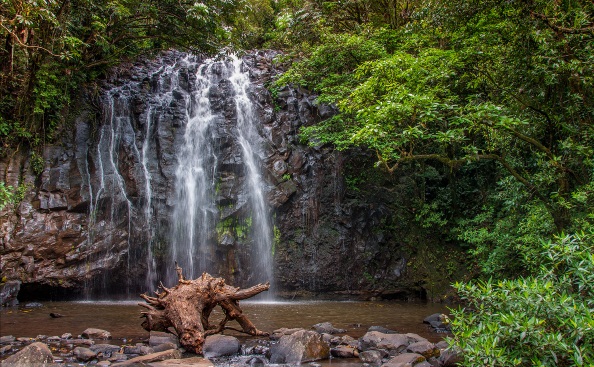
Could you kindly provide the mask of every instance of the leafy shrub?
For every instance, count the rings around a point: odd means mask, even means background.
[[[1,210],[8,204],[13,201],[14,195],[14,190],[12,186],[7,186],[6,187],[5,182],[0,182],[0,210]]]
[[[542,267],[538,276],[501,281],[487,280],[454,285],[460,295],[467,303],[466,307],[453,312],[452,328],[454,336],[448,341],[464,353],[464,366],[594,366],[594,232],[590,228],[589,232],[559,237],[555,241],[544,244],[546,249],[542,255]]]

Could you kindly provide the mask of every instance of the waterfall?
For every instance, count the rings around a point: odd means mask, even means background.
[[[175,210],[173,216],[173,242],[171,246],[171,257],[184,271],[185,276],[193,279],[202,271],[212,272],[209,250],[213,247],[210,241],[217,213],[217,209],[214,200],[216,165],[217,158],[213,133],[218,116],[213,115],[209,97],[209,93],[215,81],[216,74],[212,72],[213,64],[204,64],[198,67],[195,92],[191,95],[183,95],[186,102],[186,114],[187,122],[184,137],[184,142],[179,152],[176,174],[176,191]],[[176,278],[174,266],[170,265],[168,269],[168,283],[174,283]]]
[[[260,163],[258,153],[261,148],[257,143],[260,139],[256,129],[256,116],[253,110],[253,104],[249,96],[250,81],[248,73],[241,70],[242,64],[241,59],[233,58],[231,74],[229,77],[235,93],[235,102],[237,114],[237,138],[241,147],[243,158],[247,171],[247,185],[250,195],[250,202],[253,215],[253,238],[256,246],[257,260],[251,264],[257,269],[255,281],[260,282],[270,281],[273,286],[272,248],[272,233],[271,222],[262,186],[264,182],[259,167]]]
[[[195,278],[205,271],[217,275],[222,271],[219,263],[225,255],[216,255],[226,238],[223,233],[225,213],[217,199],[219,187],[223,178],[219,165],[242,163],[236,175],[230,175],[241,187],[242,195],[237,199],[236,208],[245,205],[242,223],[233,224],[246,227],[246,243],[241,244],[251,246],[252,252],[247,264],[239,264],[241,271],[248,273],[249,282],[273,281],[271,218],[265,196],[265,185],[261,173],[261,139],[256,130],[257,120],[249,94],[250,82],[248,73],[242,70],[242,61],[236,57],[229,61],[219,61],[207,60],[197,68],[194,93],[184,95],[187,119],[183,144],[179,152],[176,173],[176,186],[175,207],[172,220],[173,232],[170,252],[172,261],[176,261],[182,268],[186,277]],[[224,140],[233,140],[227,144],[237,146],[241,158],[228,158],[225,163],[219,144]],[[213,105],[213,99],[221,97],[227,105],[233,105],[234,111]],[[173,264],[169,264],[167,280],[170,285],[176,282],[176,276]],[[231,130],[222,134],[221,129]],[[232,269],[236,264],[228,264]]]
[[[92,280],[92,295],[126,293],[130,297],[140,291],[153,291],[160,281],[170,286],[178,282],[174,262],[182,268],[187,278],[195,278],[206,272],[226,278],[231,283],[244,286],[273,280],[272,247],[273,240],[272,221],[266,195],[268,188],[263,178],[264,140],[259,133],[258,107],[252,102],[249,74],[241,60],[235,57],[223,61],[203,60],[196,56],[177,54],[144,75],[123,85],[111,87],[106,93],[103,122],[91,137],[95,143],[86,152],[85,176],[90,188],[88,193],[90,214],[87,247],[89,255],[87,274],[94,274],[103,269],[103,275]]]

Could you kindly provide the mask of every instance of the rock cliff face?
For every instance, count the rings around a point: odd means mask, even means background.
[[[6,183],[23,188],[24,200],[16,206],[9,205],[0,213],[2,277],[22,282],[21,293],[25,298],[57,291],[61,295],[74,294],[82,289],[94,296],[134,295],[139,291],[152,289],[171,269],[175,228],[182,219],[175,215],[179,186],[179,160],[192,111],[196,108],[187,97],[194,93],[202,59],[171,51],[158,59],[120,67],[95,96],[87,96],[87,104],[69,129],[65,130],[60,144],[46,147],[43,152],[45,167],[39,175],[33,173],[27,152],[18,151],[0,162]],[[300,143],[298,129],[334,114],[332,107],[316,105],[315,97],[302,89],[286,87],[272,97],[267,87],[278,71],[273,60],[274,52],[256,52],[243,57],[243,67],[252,82],[249,92],[257,122],[255,142],[262,186],[271,220],[272,262],[276,291],[291,297],[302,293],[332,292],[371,295],[382,290],[406,295],[415,289],[406,275],[407,253],[400,242],[382,229],[391,214],[381,192],[362,199],[347,195],[344,173],[346,163],[360,158],[333,150],[326,146],[311,147]],[[250,238],[255,220],[248,205],[245,162],[233,132],[238,120],[229,80],[221,77],[207,95],[216,123],[210,127],[212,150],[204,153],[213,159],[212,206],[204,217],[213,222],[213,229],[199,240],[209,245],[199,251],[206,267],[214,275],[223,276],[237,286],[252,285],[257,278],[256,239]]]

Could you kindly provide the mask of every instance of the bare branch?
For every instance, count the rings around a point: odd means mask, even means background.
[[[228,299],[236,300],[240,300],[249,298],[254,296],[264,291],[267,291],[270,287],[270,283],[268,282],[264,284],[259,284],[255,286],[245,289],[237,291],[233,294],[229,295]]]

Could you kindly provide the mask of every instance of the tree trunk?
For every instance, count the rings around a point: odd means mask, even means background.
[[[181,345],[188,350],[202,355],[202,348],[206,336],[219,333],[226,329],[232,329],[256,336],[267,336],[268,334],[257,329],[249,319],[243,314],[238,301],[249,298],[269,289],[269,283],[257,285],[247,289],[240,289],[225,284],[225,280],[221,278],[215,278],[206,273],[194,280],[187,280],[183,278],[182,269],[177,266],[178,284],[174,287],[169,289],[160,284],[161,292],[155,292],[157,297],[152,297],[145,294],[140,295],[148,303],[138,303],[149,310],[142,313],[145,318],[142,324],[143,328],[148,331],[163,331],[170,332],[169,327],[175,329]],[[225,315],[222,321],[217,325],[211,325],[208,320],[212,311],[217,305],[221,306]],[[225,326],[227,322],[235,319],[241,325],[242,331]]]

